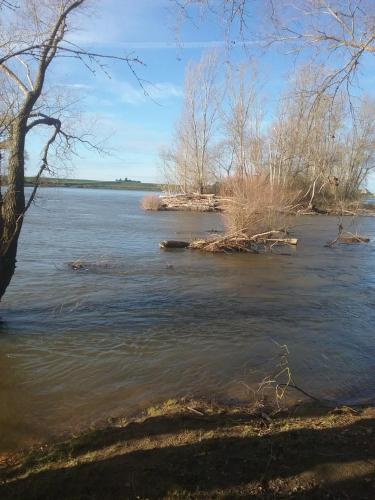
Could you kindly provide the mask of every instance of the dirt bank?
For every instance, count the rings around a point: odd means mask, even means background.
[[[334,410],[315,406],[299,408],[271,417],[261,409],[255,414],[244,406],[235,407],[219,406],[197,401],[169,401],[161,406],[152,408],[141,417],[129,422],[118,420],[105,429],[88,432],[61,443],[45,446],[31,452],[4,458],[0,468],[0,499],[91,499],[162,498],[344,498],[375,498],[375,408],[351,409],[346,407]]]

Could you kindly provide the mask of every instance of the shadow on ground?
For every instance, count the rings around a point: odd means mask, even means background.
[[[241,412],[215,412],[211,414],[193,415],[181,412],[146,418],[119,428],[115,427],[89,433],[38,453],[33,453],[20,462],[0,469],[0,498],[55,499],[193,498],[362,498],[375,499],[375,414],[372,409],[365,412],[332,412],[322,415],[275,419],[270,421]]]

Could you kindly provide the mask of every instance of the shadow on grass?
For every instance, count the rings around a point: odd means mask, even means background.
[[[223,497],[270,498],[375,498],[375,419],[368,418],[329,428],[302,427],[288,430],[285,426],[267,425],[244,414],[195,417],[180,414],[148,418],[143,422],[130,424],[124,428],[113,428],[88,434],[69,447],[67,442],[38,461],[48,463],[48,469],[38,472],[30,461],[24,468],[30,473],[27,477],[20,476],[20,470],[3,472],[13,481],[0,485],[0,499],[62,499],[185,498]],[[78,461],[88,452],[94,455]]]

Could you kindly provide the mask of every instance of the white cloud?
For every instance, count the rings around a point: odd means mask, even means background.
[[[127,104],[136,105],[150,102],[150,98],[156,102],[161,103],[170,99],[182,98],[183,92],[181,87],[169,82],[147,83],[143,85],[143,89],[140,85],[130,83],[126,81],[122,82],[118,80],[112,80],[111,83],[112,90],[122,102]]]
[[[81,83],[75,83],[69,84],[71,83],[66,83],[61,85],[64,87],[69,88],[76,90],[90,90],[94,87],[92,85]]]
[[[149,50],[172,49],[176,50],[191,49],[219,48],[226,47],[229,45],[233,46],[237,45],[241,47],[243,46],[258,45],[262,42],[260,41],[245,41],[247,40],[233,41],[229,42],[224,40],[209,40],[205,41],[195,41],[176,43],[178,42],[120,42],[116,45],[121,48],[132,50]]]

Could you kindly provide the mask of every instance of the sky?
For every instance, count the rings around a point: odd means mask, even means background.
[[[208,17],[201,23],[198,15],[192,12],[192,19],[185,21],[176,39],[176,17],[170,0],[105,0],[92,5],[85,11],[72,19],[75,27],[69,35],[69,41],[91,51],[107,54],[126,55],[139,58],[143,64],[135,67],[137,74],[143,80],[144,90],[125,63],[109,63],[104,72],[96,66],[94,74],[82,64],[70,59],[62,58],[55,61],[48,76],[47,86],[66,92],[70,99],[79,101],[83,123],[88,123],[97,141],[104,140],[104,147],[110,153],[102,155],[80,148],[79,152],[59,175],[85,179],[112,180],[125,177],[146,182],[162,182],[159,154],[160,149],[173,141],[173,131],[180,112],[182,103],[184,74],[187,63],[192,60],[199,60],[205,50],[214,48],[225,52],[226,45],[221,27],[215,20]],[[259,58],[259,69],[268,97],[268,106],[275,107],[286,80],[296,64],[295,55],[275,50],[263,52],[250,39],[247,45],[248,55]],[[33,175],[39,152],[42,137],[35,137],[28,146],[29,158],[27,175]],[[375,82],[371,67],[363,72],[361,83],[367,91]],[[233,48],[231,57],[238,61],[245,56],[241,48]],[[301,59],[297,63],[307,62]]]

